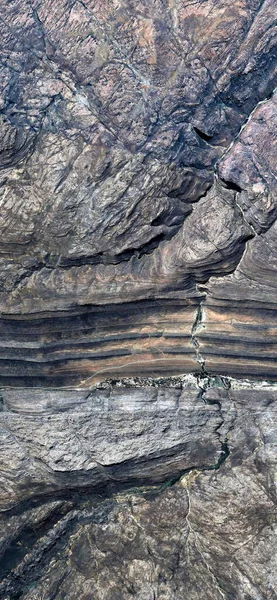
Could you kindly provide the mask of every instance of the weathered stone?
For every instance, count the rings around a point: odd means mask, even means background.
[[[29,447],[24,466],[27,472],[35,455],[38,464],[42,462],[40,483],[35,492],[42,508],[29,511],[20,527],[20,535],[12,530],[12,534],[25,545],[25,552],[15,551],[12,563],[4,538],[2,564],[3,582],[0,587],[3,597],[12,597],[16,589],[24,600],[75,598],[99,600],[121,598],[204,599],[227,598],[276,598],[276,561],[274,527],[276,523],[276,388],[226,387],[227,382],[214,380],[209,384],[226,386],[208,388],[195,400],[197,390],[192,382],[191,389],[121,388],[106,391],[105,409],[97,413],[103,402],[104,391],[95,391],[94,402],[79,392],[33,392],[28,396],[25,390],[20,402],[12,391],[5,392],[6,425],[20,441],[23,453]],[[99,488],[98,495],[92,494],[88,463],[95,454],[103,463],[102,470],[112,475],[114,495],[107,500]],[[52,485],[52,498],[40,494],[43,481],[46,492],[53,474],[62,474],[64,494],[71,485],[71,505],[52,501],[56,494]],[[149,460],[154,447],[159,447],[158,456],[163,456],[162,469],[164,478],[171,476],[181,468],[186,469],[177,484],[170,480],[165,487],[141,487],[151,470],[150,480],[160,479],[159,457]],[[15,514],[20,514],[30,490],[21,491],[23,473],[15,466],[17,475],[13,483],[21,498]],[[23,533],[31,519],[40,521],[41,535],[30,539]],[[73,490],[80,489],[78,470],[84,467],[85,459],[88,476],[83,482],[89,493],[74,496]],[[120,477],[130,486],[134,477],[141,488],[118,489]],[[27,433],[35,417],[36,436],[30,440]],[[118,457],[122,464],[119,471],[110,466]],[[177,428],[176,399],[181,402]],[[116,450],[113,446],[118,425],[120,429]],[[184,442],[174,446],[174,454],[171,440],[178,441],[180,435]],[[55,448],[44,450],[55,438]],[[107,422],[105,427],[100,427],[100,420]],[[49,512],[53,518],[47,526]],[[165,430],[162,437],[159,422]]]
[[[203,462],[203,468],[216,466],[221,450],[217,432],[222,420],[218,406],[208,406],[198,399],[199,390],[162,389],[150,388],[141,388],[97,390],[92,393],[36,390],[3,391],[2,398],[1,426],[2,430],[1,463],[6,482],[1,493],[1,507],[6,509],[28,498],[45,496],[61,491],[104,486],[110,482],[140,482],[153,483],[176,477],[183,471]]]
[[[0,597],[4,600],[254,600],[276,600],[274,513],[276,474],[276,273],[277,269],[276,218],[276,1],[270,0],[60,0],[3,0],[1,4],[0,99],[0,506]]]

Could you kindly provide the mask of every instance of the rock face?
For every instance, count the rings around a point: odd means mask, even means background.
[[[87,385],[110,376],[167,375],[201,371],[191,333],[202,303],[203,322],[199,343],[210,372],[236,376],[244,373],[275,378],[274,343],[271,333],[275,305],[276,129],[276,8],[274,0],[233,2],[231,7],[226,0],[149,2],[23,2],[4,2],[1,133],[0,162],[1,169],[0,186],[1,198],[0,235],[1,385],[38,385]],[[252,310],[248,331],[241,331],[241,309],[243,323],[249,323],[247,310]],[[233,319],[235,331],[229,332],[222,322],[222,310],[225,323]],[[249,349],[249,337],[257,341]]]
[[[217,463],[221,448],[217,430],[222,421],[218,406],[204,405],[195,390],[161,389],[143,387],[138,389],[99,390],[92,393],[69,392],[21,391],[17,398],[14,390],[3,393],[3,412],[1,421],[6,432],[1,449],[2,461],[9,467],[16,455],[16,462],[12,485],[8,484],[1,498],[4,507],[16,505],[19,501],[60,490],[65,491],[72,488],[72,474],[74,473],[74,487],[95,487],[112,482],[140,481],[151,482],[163,481],[171,472],[173,476],[203,461],[203,466],[212,466]]]
[[[0,507],[1,597],[5,600],[129,600],[276,600],[276,578],[274,529],[276,386],[277,163],[276,0],[108,0],[1,0],[2,29],[0,95]]]
[[[1,426],[3,434],[1,477],[4,485],[1,495],[2,523],[0,533],[2,558],[0,590],[3,598],[21,598],[25,600],[72,599],[162,598],[167,599],[276,598],[276,538],[274,534],[276,471],[276,386],[258,388],[228,388],[227,381],[214,378],[206,389],[198,387],[194,380],[185,383],[175,382],[176,387],[159,386],[113,387],[88,392],[7,390],[3,395]]]

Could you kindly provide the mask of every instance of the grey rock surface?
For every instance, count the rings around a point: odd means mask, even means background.
[[[99,390],[89,393],[36,390],[7,390],[2,395],[3,409],[1,416],[2,443],[1,448],[1,465],[7,476],[6,485],[2,491],[1,498],[2,508],[12,507],[26,499],[59,491],[104,485],[111,481],[128,483],[139,481],[151,483],[163,481],[169,476],[175,477],[183,471],[203,462],[203,466],[214,466],[219,460],[221,447],[217,432],[222,420],[218,405],[205,405],[198,398],[199,390],[162,389],[142,388]],[[12,478],[7,475],[11,468]]]
[[[195,357],[194,341],[185,331],[178,347],[171,339],[172,352],[168,351],[168,340],[176,335],[171,321],[181,301],[185,313],[182,319],[193,331],[196,313],[219,297],[230,317],[241,294],[248,309],[254,304],[253,318],[259,328],[260,305],[275,314],[276,241],[275,236],[276,200],[276,1],[236,0],[231,4],[225,0],[137,2],[125,1],[99,2],[12,1],[2,1],[3,20],[2,80],[0,134],[0,237],[1,385],[81,386],[110,377],[149,375],[148,364],[154,364],[153,377],[202,371]],[[252,363],[245,344],[243,351],[255,376],[275,378],[277,366],[270,353],[259,360],[260,346]],[[224,363],[220,350],[214,363],[209,357],[210,349],[205,347],[211,372],[241,377],[238,360],[229,353]],[[214,325],[223,346],[228,345],[228,335],[218,317]],[[113,339],[102,341],[112,322],[117,324]],[[156,333],[166,331],[166,336],[152,344]],[[150,343],[140,341],[147,330]],[[132,313],[132,332],[128,324]]]
[[[276,295],[277,241],[276,232],[277,17],[276,0],[77,0],[1,0],[0,81],[0,599],[11,600],[276,600]]]
[[[3,598],[19,597],[30,600],[93,598],[97,600],[124,598],[201,599],[276,599],[276,387],[236,387],[235,381],[229,389],[226,380],[213,379],[200,388],[194,382],[173,388],[160,387],[116,388],[95,391],[93,399],[80,392],[24,392],[20,400],[14,390],[4,393],[5,410],[2,414],[1,425],[17,441],[18,449],[10,444],[4,453],[10,470],[5,475],[7,495],[1,498],[4,523],[1,532],[1,570],[3,578],[0,588]]]

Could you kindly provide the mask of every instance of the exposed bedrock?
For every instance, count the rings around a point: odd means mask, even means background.
[[[89,392],[22,390],[3,390],[0,424],[2,438],[0,475],[1,481],[1,597],[34,600],[59,599],[84,599],[150,598],[199,600],[260,598],[275,600],[276,562],[274,527],[276,516],[276,386],[247,386],[215,378],[202,380],[200,388],[193,379],[182,383],[177,379],[173,388],[164,383],[160,386],[110,387]]]
[[[0,109],[0,599],[9,600],[276,600],[276,393],[277,151],[276,0],[1,0]]]
[[[195,372],[221,373],[227,375],[276,379],[276,224],[268,224],[268,230],[257,235],[243,213],[237,198],[243,193],[225,189],[217,180],[174,237],[143,257],[135,257],[115,265],[86,265],[64,269],[42,268],[26,278],[9,295],[5,294],[6,302],[0,322],[1,334],[0,352],[2,385],[88,386],[106,377],[149,374],[153,376]]]
[[[111,307],[92,307],[79,313],[68,316],[64,313],[26,319],[0,319],[1,334],[0,351],[2,385],[16,386],[73,387],[88,389],[95,383],[110,378],[136,376],[156,377],[189,373],[219,374],[260,379],[276,379],[276,309],[275,304],[233,300],[222,300],[222,291],[218,300],[217,291],[222,279],[218,279],[212,297],[202,301],[201,307],[194,299],[187,303],[180,299],[117,304]],[[228,280],[223,278],[223,290],[231,289],[232,280],[230,276],[230,285],[227,289]],[[246,286],[241,288],[245,297]]]
[[[274,377],[273,341],[266,333],[272,327],[275,310],[274,289],[276,253],[275,229],[276,205],[276,9],[274,0],[233,2],[231,7],[225,0],[201,2],[103,2],[32,2],[3,2],[3,54],[0,129],[0,238],[1,382],[5,385],[77,385],[114,375],[141,374],[168,374],[200,371],[207,357],[206,370],[228,374]],[[239,345],[231,338],[220,316],[213,317],[208,310],[201,343],[202,360],[193,333],[200,304],[210,306],[216,294],[226,313],[226,323],[231,320],[243,288],[243,322],[251,312],[251,322]],[[262,332],[255,346],[251,342],[258,330]],[[84,323],[93,319],[93,330]]]
[[[1,426],[2,430],[1,464],[6,463],[7,470],[12,465],[11,478],[7,472],[7,483],[1,494],[1,508],[9,508],[29,498],[43,498],[54,493],[104,486],[109,482],[140,483],[164,482],[168,476],[176,477],[183,471],[198,465],[212,468],[218,463],[221,451],[218,429],[222,423],[222,417],[218,405],[205,405],[199,395],[199,388],[185,390],[170,388],[123,388],[119,387],[89,392],[68,391],[20,390],[3,390],[2,399]]]

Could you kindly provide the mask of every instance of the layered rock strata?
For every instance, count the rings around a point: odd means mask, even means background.
[[[111,376],[148,374],[148,364],[156,365],[153,374],[173,374],[202,370],[193,354],[194,344],[187,336],[195,324],[194,305],[223,303],[227,321],[233,318],[237,300],[243,295],[244,317],[251,308],[251,326],[240,344],[207,309],[207,323],[211,322],[200,345],[210,371],[239,376],[245,371],[239,360],[242,353],[253,375],[274,377],[273,340],[266,344],[259,338],[261,311],[265,320],[262,336],[272,325],[275,314],[276,118],[276,86],[275,0],[234,2],[231,7],[225,0],[190,3],[179,2],[139,3],[49,2],[3,2],[3,49],[0,165],[1,169],[0,261],[1,267],[1,384],[38,385],[77,385]],[[182,306],[184,326],[177,341],[171,322]],[[109,340],[104,332],[110,329],[111,320],[117,324]],[[248,337],[261,341],[249,349]],[[96,334],[86,322],[97,321]],[[207,342],[216,334],[219,343]],[[133,317],[130,340],[130,313]],[[154,338],[165,330],[165,337]]]
[[[276,0],[107,0],[3,0],[1,4],[0,100],[0,598],[8,600],[276,600],[276,355],[276,272],[277,268],[276,191],[277,104],[276,79]]]

